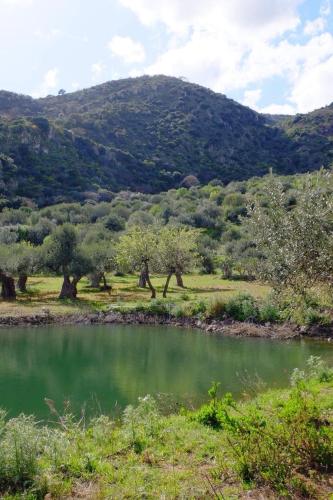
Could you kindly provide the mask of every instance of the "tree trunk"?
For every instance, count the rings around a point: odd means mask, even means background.
[[[59,297],[59,299],[75,299],[77,294],[76,282],[72,282],[70,281],[70,277],[68,275],[64,275],[64,278],[61,290]]]
[[[17,287],[21,293],[27,293],[27,289],[26,286],[28,278],[28,276],[24,274],[20,274],[17,283]]]
[[[149,272],[148,262],[145,262],[144,265],[146,281],[151,292],[151,297],[152,299],[156,298],[156,291],[151,282]]]
[[[102,273],[93,273],[89,275],[90,285],[93,288],[100,288],[100,282],[102,278]]]
[[[102,273],[102,276],[103,284],[101,288],[102,291],[107,291],[109,294],[110,295],[112,288],[112,286],[107,284],[107,282],[106,278],[105,273]]]
[[[1,279],[2,287],[1,291],[1,295],[4,300],[16,300],[16,295],[15,282],[13,278],[1,273],[0,277]]]
[[[164,287],[163,294],[163,298],[166,298],[169,285],[169,283],[173,273],[171,272],[170,272],[167,277],[167,279]]]
[[[176,272],[175,274],[176,278],[177,286],[182,287],[180,288],[185,288],[183,281],[182,275],[181,272],[177,271]]]
[[[146,271],[144,267],[141,271],[139,279],[138,286],[140,288],[146,288],[147,284],[147,282]]]

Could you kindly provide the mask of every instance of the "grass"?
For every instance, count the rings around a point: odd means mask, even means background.
[[[21,416],[9,421],[0,413],[0,492],[3,498],[22,498],[37,499],[49,494],[48,498],[167,498],[199,498],[236,499],[245,497],[248,490],[252,491],[251,498],[306,498],[327,499],[332,492],[333,448],[333,373],[323,366],[320,361],[313,358],[309,366],[309,373],[304,373],[291,388],[266,392],[253,400],[235,403],[230,396],[218,397],[215,390],[210,391],[210,402],[196,412],[186,411],[176,415],[162,415],[154,399],[149,396],[139,399],[137,406],[127,407],[120,421],[113,421],[104,415],[87,423],[84,419],[77,421],[70,415],[56,416],[57,424],[51,427],[37,424],[33,418]],[[215,409],[220,426],[212,426],[204,417]]]
[[[111,305],[123,306],[130,308],[138,304],[150,304],[150,293],[148,289],[141,289],[137,287],[137,276],[126,276],[122,277],[110,276],[109,281],[112,286],[111,294],[91,289],[86,278],[81,280],[78,287],[78,299],[74,301],[62,301],[57,298],[61,287],[62,279],[58,277],[51,277],[37,276],[28,279],[28,294],[19,294],[16,302],[0,302],[0,316],[20,316],[40,313],[46,308],[53,314],[63,315],[79,312],[91,312],[104,309]],[[199,301],[210,301],[217,297],[228,299],[242,292],[249,293],[257,298],[265,298],[269,292],[269,287],[254,282],[223,280],[219,275],[202,275],[192,274],[184,277],[185,289],[177,288],[175,278],[171,279],[167,302],[177,303],[181,304],[185,302],[193,303]],[[165,277],[154,276],[152,280],[157,292],[157,297],[161,299]]]

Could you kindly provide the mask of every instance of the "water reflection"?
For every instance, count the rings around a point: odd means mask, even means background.
[[[221,381],[223,390],[230,391],[237,397],[244,391],[244,378],[258,376],[269,386],[282,386],[287,384],[292,369],[297,366],[302,367],[309,355],[320,355],[333,365],[333,346],[324,342],[313,342],[297,341],[281,342],[263,339],[217,337],[207,336],[195,330],[184,330],[168,327],[126,326],[52,326],[33,329],[23,328],[0,330],[0,405],[14,414],[21,412],[34,413],[44,418],[49,414],[44,402],[44,397],[52,398],[59,406],[64,399],[70,399],[77,410],[86,402],[90,408],[100,406],[102,411],[108,412],[114,409],[115,404],[122,406],[135,402],[138,396],[159,393],[172,393],[180,400],[189,397],[196,402],[202,401],[212,380]]]

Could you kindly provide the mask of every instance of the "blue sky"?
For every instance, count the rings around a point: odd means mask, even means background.
[[[68,92],[113,79],[144,74],[165,74],[184,77],[193,82],[199,83],[264,112],[287,113],[306,112],[333,102],[333,18],[330,0],[158,0],[0,0],[0,55],[1,61],[0,88],[37,96],[56,94],[61,87]]]

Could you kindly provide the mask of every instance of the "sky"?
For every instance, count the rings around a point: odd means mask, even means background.
[[[291,114],[308,112],[331,103],[333,99],[333,15],[330,0],[0,0],[0,88],[37,97],[57,93],[61,88],[71,92],[107,81],[132,76],[163,74],[185,78],[189,81],[206,86],[261,112]]]

